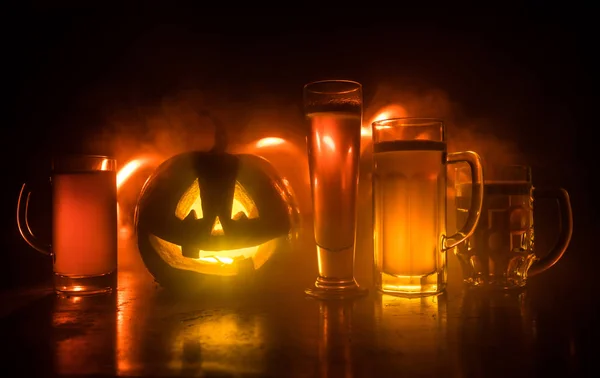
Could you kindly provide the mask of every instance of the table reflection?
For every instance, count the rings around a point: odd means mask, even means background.
[[[269,370],[271,365],[290,367],[297,356],[292,354],[281,354],[273,358],[274,351],[285,351],[286,345],[300,341],[309,333],[305,330],[297,334],[290,334],[290,330],[300,330],[305,322],[295,325],[295,321],[310,318],[316,319],[316,303],[289,302],[285,297],[274,301],[275,294],[265,295],[261,292],[245,293],[215,294],[190,292],[189,294],[170,292],[154,283],[139,258],[127,260],[133,262],[119,272],[117,331],[117,370],[119,375],[156,374],[166,376],[176,375],[193,376],[197,375],[260,376],[262,372]],[[123,243],[122,254],[133,252],[132,245]],[[305,346],[317,353],[314,344]],[[303,298],[302,292],[298,289],[296,297]]]
[[[264,316],[228,303],[224,300],[211,303],[194,298],[182,298],[170,296],[163,290],[149,286],[136,288],[136,277],[134,272],[120,274],[119,311],[117,324],[118,334],[118,374],[123,375],[136,374],[140,372],[150,372],[161,375],[201,375],[205,373],[242,375],[247,374],[256,374],[264,370]],[[144,297],[143,302],[135,298],[140,295]]]
[[[148,284],[146,280],[141,279],[143,277],[143,272],[136,270],[123,270],[119,272],[118,281],[119,288],[117,292],[118,309],[117,316],[117,370],[119,374],[127,375],[142,369],[149,363],[144,360],[143,350],[144,346],[143,342],[147,332],[146,328],[152,311],[152,304],[146,301],[151,300],[155,297],[156,292],[155,288]],[[158,344],[154,348],[159,349]],[[153,363],[154,359],[149,362]]]
[[[339,377],[350,378],[354,377],[352,351],[351,344],[353,332],[353,326],[352,322],[354,307],[354,301],[340,301],[326,302],[324,301],[319,303],[319,324],[318,357],[319,361],[318,376],[322,378],[328,378]]]
[[[59,374],[64,375],[99,374],[114,375],[116,371],[116,295],[104,295],[102,296],[78,297],[55,296],[52,314],[52,324],[55,342],[54,353],[55,371]]]
[[[458,334],[460,359],[463,372],[466,377],[484,377],[493,375],[510,375],[516,372],[527,372],[535,370],[533,354],[536,337],[536,320],[530,304],[529,297],[526,291],[516,292],[478,290],[474,289],[465,291],[462,302]]]
[[[162,288],[153,281],[134,248],[120,250],[118,289],[115,295],[73,298],[57,297],[49,285],[41,290],[4,293],[0,327],[3,352],[0,362],[7,369],[19,369],[19,376],[91,375],[158,376],[342,377],[435,376],[468,378],[506,376],[576,376],[593,357],[591,328],[596,323],[590,300],[553,277],[550,272],[529,283],[527,292],[491,292],[465,289],[457,282],[450,281],[447,294],[417,298],[397,297],[370,291],[369,296],[352,301],[330,302],[304,298],[303,288],[313,277],[316,260],[310,235],[305,235],[304,244],[281,262],[280,269],[263,289],[237,296],[221,295],[183,297]],[[457,268],[450,255],[449,269]]]
[[[400,297],[377,293],[375,300],[376,342],[378,349],[387,361],[382,360],[378,365],[383,366],[392,364],[392,371],[406,374],[440,376],[450,373],[444,368],[448,365],[447,310],[446,294],[416,298]],[[385,369],[390,370],[390,365]]]
[[[265,350],[262,346],[264,342],[264,327],[262,318],[254,314],[240,314],[235,311],[227,310],[218,310],[216,311],[203,311],[196,314],[189,314],[180,321],[173,335],[171,342],[171,349],[172,357],[171,362],[172,370],[179,370],[183,374],[195,372],[207,371],[234,374],[257,374],[264,370]]]

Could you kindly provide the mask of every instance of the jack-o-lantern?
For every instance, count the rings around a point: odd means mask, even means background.
[[[289,244],[295,234],[299,215],[292,190],[286,180],[281,178],[267,160],[255,155],[193,151],[177,155],[162,163],[150,177],[142,189],[135,211],[135,223],[139,251],[146,266],[157,282],[168,287],[191,289],[200,279],[210,277],[241,277],[254,276],[254,272],[263,271],[276,252]]]

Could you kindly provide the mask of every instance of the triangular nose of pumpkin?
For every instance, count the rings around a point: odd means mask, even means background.
[[[224,235],[224,231],[222,225],[218,216],[217,216],[215,220],[214,224],[211,231],[211,236],[217,236]]]

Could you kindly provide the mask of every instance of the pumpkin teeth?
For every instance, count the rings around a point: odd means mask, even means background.
[[[189,246],[182,246],[181,248],[182,254],[184,257],[196,259],[200,258],[200,251],[198,248],[194,248]]]

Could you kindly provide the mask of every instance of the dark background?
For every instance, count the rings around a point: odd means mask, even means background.
[[[232,130],[243,129],[249,109],[260,108],[263,101],[301,107],[301,88],[306,82],[327,78],[349,78],[364,84],[366,107],[382,84],[417,93],[432,90],[443,91],[453,104],[452,119],[457,128],[463,121],[472,131],[514,144],[525,162],[534,166],[534,184],[562,185],[570,192],[575,216],[575,234],[567,255],[548,276],[556,281],[575,280],[582,290],[588,290],[598,253],[590,241],[598,229],[597,214],[598,200],[594,197],[596,112],[596,62],[592,58],[596,46],[590,9],[566,9],[532,3],[502,8],[477,9],[469,8],[390,9],[382,5],[373,9],[357,8],[355,12],[326,9],[271,8],[246,10],[231,7],[223,9],[176,9],[169,7],[126,9],[121,7],[87,8],[51,7],[35,4],[5,12],[8,23],[3,49],[4,75],[3,86],[9,118],[3,121],[2,150],[4,175],[2,245],[3,272],[0,276],[0,289],[31,285],[47,280],[51,272],[51,261],[27,246],[20,238],[15,221],[16,200],[21,183],[49,176],[50,158],[55,151],[72,152],[112,153],[113,145],[103,137],[112,133],[106,117],[158,106],[166,96],[192,90],[203,92],[207,109],[219,109]]]

